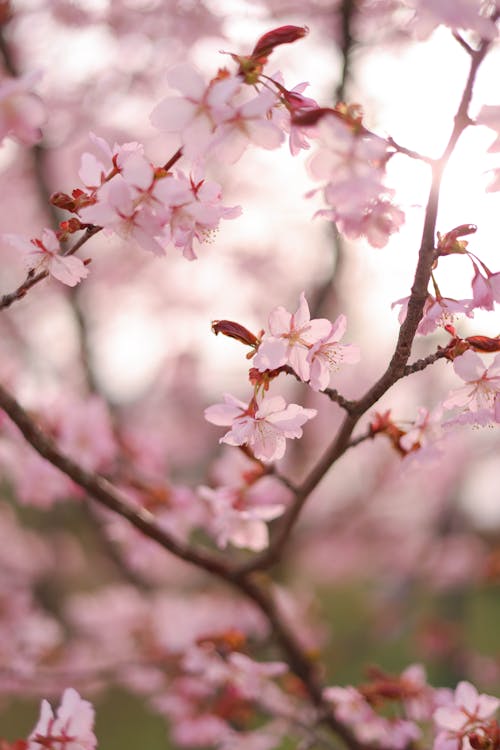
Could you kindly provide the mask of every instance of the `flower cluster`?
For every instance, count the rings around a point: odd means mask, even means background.
[[[301,292],[298,309],[293,315],[281,307],[275,308],[270,314],[268,324],[269,332],[264,335],[252,362],[259,371],[274,370],[289,365],[301,380],[308,382],[313,390],[323,390],[328,387],[331,373],[335,372],[344,364],[358,363],[360,356],[359,348],[354,345],[341,344],[340,341],[345,334],[347,323],[345,315],[341,315],[332,323],[326,319],[311,319],[309,308],[305,295]]]
[[[256,352],[253,358],[254,369],[249,373],[255,389],[254,395],[248,405],[229,394],[224,395],[224,403],[208,407],[205,411],[205,419],[217,425],[231,425],[231,430],[221,438],[221,442],[236,446],[246,445],[257,459],[267,463],[281,459],[285,452],[286,438],[298,438],[302,436],[302,426],[317,413],[315,409],[306,409],[296,404],[287,404],[281,396],[270,396],[265,393],[269,386],[269,382],[290,367],[299,379],[309,383],[313,390],[325,390],[328,386],[331,373],[339,369],[342,364],[359,362],[359,350],[357,346],[340,344],[346,328],[346,319],[343,314],[333,323],[326,319],[311,319],[306,296],[301,292],[298,310],[293,315],[280,306],[274,309],[269,316],[269,333],[262,332],[260,340],[238,324],[218,321],[216,329],[253,347]]]
[[[361,123],[361,118],[342,108],[336,110],[320,110],[296,119],[300,122],[314,124],[319,146],[309,164],[312,177],[323,182],[322,190],[325,201],[331,208],[319,211],[318,215],[324,216],[335,222],[341,232],[352,240],[364,236],[372,246],[380,248],[386,245],[390,235],[398,230],[404,221],[404,213],[390,201],[394,191],[384,185],[385,166],[389,157],[388,144],[385,140],[367,131]]]
[[[290,727],[296,725],[314,732],[315,717],[303,707],[286,680],[287,665],[280,662],[257,663],[241,652],[246,640],[240,632],[228,630],[216,638],[203,639],[184,653],[179,662],[181,672],[170,684],[168,694],[156,697],[157,708],[168,716],[173,725],[174,740],[182,747],[211,745],[224,750],[237,742],[239,746],[269,750],[278,746]],[[433,732],[433,750],[465,750],[497,747],[500,728],[494,716],[500,705],[500,699],[481,693],[470,683],[462,680],[454,691],[444,688],[436,689],[429,685],[422,665],[413,664],[398,676],[387,674],[376,668],[371,669],[371,680],[358,688],[333,686],[324,689],[323,698],[331,706],[336,719],[353,732],[357,742],[370,747],[401,750],[421,738],[423,729]],[[69,688],[63,692],[61,704],[55,715],[48,701],[42,700],[39,720],[27,740],[19,740],[11,746],[0,739],[2,748],[12,750],[96,750],[97,741],[94,731],[94,710],[91,703],[81,698],[76,690]],[[262,712],[279,717],[255,729],[254,720]],[[381,710],[391,703],[396,715],[388,718]],[[238,733],[233,727],[234,721],[239,726]]]

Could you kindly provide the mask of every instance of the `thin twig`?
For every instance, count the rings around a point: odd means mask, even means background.
[[[468,54],[472,56],[475,52],[475,51],[457,31],[453,31],[453,37]]]
[[[343,739],[351,750],[362,750],[363,748],[349,728],[338,722],[323,703],[322,688],[316,665],[308,656],[293,632],[285,621],[275,602],[270,590],[270,582],[262,575],[242,575],[223,560],[199,548],[186,545],[173,537],[157,524],[153,514],[141,507],[132,506],[126,497],[102,476],[86,470],[68,456],[61,452],[51,438],[43,432],[33,419],[9,393],[0,384],[0,407],[17,426],[29,444],[44,458],[61,471],[89,494],[96,502],[129,521],[131,525],[175,556],[211,574],[229,584],[248,597],[260,610],[269,623],[273,636],[285,655],[291,671],[301,679],[313,704],[325,710],[324,722]]]
[[[347,399],[339,393],[336,389],[330,388],[326,388],[321,392],[329,397],[331,401],[335,402],[345,410],[349,413],[354,406],[356,402],[351,400]]]
[[[403,374],[404,377],[423,370],[437,361],[441,359],[446,358],[448,353],[446,348],[440,348],[435,352],[431,354],[426,357],[416,361],[409,365],[405,366]]]
[[[405,155],[413,159],[422,161],[431,165],[435,163],[435,160],[418,152],[403,146],[395,141],[395,140],[391,135],[387,139],[387,143],[397,152]]]
[[[25,280],[17,289],[10,293],[3,295],[0,299],[0,309],[7,308],[16,301],[22,299],[31,288],[49,275],[48,271],[44,270],[37,273],[30,271],[27,275]],[[85,231],[83,235],[68,249],[61,255],[66,256],[72,255],[76,252],[90,239],[103,229],[98,226],[89,226]]]
[[[491,44],[490,40],[483,40],[479,48],[472,57],[468,76],[454,121],[454,125],[442,157],[432,162],[432,179],[426,208],[418,259],[405,320],[401,325],[393,355],[385,372],[361,398],[349,404],[349,409],[336,436],[328,449],[297,490],[294,501],[280,520],[266,550],[241,566],[240,575],[246,575],[251,571],[268,569],[279,560],[308,497],[331,467],[351,445],[351,435],[358,421],[395,383],[407,374],[407,363],[410,356],[413,343],[428,295],[428,286],[435,257],[434,242],[442,174],[461,134],[471,123],[468,112],[477,71]],[[498,19],[500,11],[491,18]]]
[[[368,428],[365,432],[349,440],[347,448],[351,448],[355,447],[363,442],[367,441],[366,440],[374,438],[375,435],[371,428]]]

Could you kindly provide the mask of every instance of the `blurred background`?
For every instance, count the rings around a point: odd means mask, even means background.
[[[210,333],[212,319],[230,319],[258,333],[277,304],[293,312],[304,289],[314,317],[348,316],[347,342],[361,346],[361,363],[337,374],[331,384],[349,399],[361,396],[384,370],[395,344],[399,321],[391,303],[410,294],[430,176],[427,165],[399,154],[389,161],[387,181],[406,214],[406,223],[383,250],[342,239],[331,224],[315,216],[321,196],[304,197],[315,185],[308,174],[308,152],[292,158],[285,144],[278,152],[250,148],[233,168],[211,163],[211,177],[222,185],[225,205],[242,205],[244,214],[236,221],[223,222],[217,235],[199,248],[199,259],[190,264],[173,249],[159,259],[117,237],[95,236],[78,255],[92,259],[88,280],[72,291],[53,280],[42,282],[0,318],[0,378],[60,436],[66,415],[92,422],[82,441],[104,441],[109,419],[125,460],[138,465],[147,481],[135,491],[177,534],[188,534],[202,517],[193,490],[231,472],[231,449],[218,450],[219,431],[203,419],[203,409],[227,392],[248,399],[246,351],[236,341]],[[163,164],[179,147],[175,137],[157,133],[148,120],[152,108],[169,93],[165,72],[178,61],[191,60],[208,79],[231,60],[220,51],[248,54],[261,34],[281,24],[308,25],[308,37],[275,50],[268,72],[282,71],[288,88],[309,81],[306,95],[329,107],[339,100],[362,105],[366,127],[426,156],[437,157],[447,141],[468,71],[468,56],[444,26],[419,39],[410,31],[411,5],[390,0],[242,1],[230,0],[16,0],[2,3],[1,58],[4,76],[41,71],[37,90],[48,111],[42,141],[31,149],[6,139],[0,148],[1,232],[35,236],[67,215],[55,215],[46,198],[54,191],[70,192],[77,186],[81,153],[94,150],[89,131],[113,144],[139,140],[154,163]],[[425,664],[433,685],[451,685],[466,677],[491,694],[500,688],[500,512],[498,431],[468,428],[449,435],[435,461],[402,460],[384,438],[366,441],[343,457],[314,493],[285,558],[274,573],[278,591],[304,642],[322,655],[327,684],[356,684],[370,663],[396,673],[415,661]],[[134,660],[147,634],[152,664],[160,641],[171,647],[176,629],[190,628],[195,615],[209,634],[214,627],[213,608],[223,611],[226,628],[239,623],[264,658],[281,658],[266,641],[265,627],[225,590],[86,503],[41,466],[34,470],[31,454],[0,421],[0,567],[0,737],[24,737],[36,721],[40,697],[55,697],[70,683],[96,703],[99,745],[107,750],[168,747],[165,714],[153,674],[123,669],[127,654]],[[496,157],[487,153],[493,133],[479,126],[464,133],[445,175],[437,225],[442,234],[465,222],[479,226],[469,246],[495,273],[498,269],[499,194],[484,192]],[[301,441],[291,444],[279,470],[298,482],[330,442],[342,415],[338,406],[300,384],[279,380],[284,397],[320,411]],[[411,426],[420,405],[433,410],[459,381],[444,360],[397,384],[376,408]],[[465,258],[455,257],[437,271],[442,294],[458,298],[470,295],[471,270]],[[499,51],[493,48],[480,71],[473,101],[473,115],[485,104],[500,104],[497,82]],[[14,249],[0,241],[0,294],[14,290],[24,279],[25,269]],[[460,322],[459,335],[500,334],[499,316],[496,310]],[[413,358],[424,356],[449,340],[444,331],[416,339]],[[12,583],[20,595],[13,610]],[[39,478],[23,484],[23,474]]]

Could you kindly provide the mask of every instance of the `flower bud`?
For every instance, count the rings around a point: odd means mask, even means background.
[[[500,336],[494,337],[490,337],[479,335],[477,336],[470,336],[465,339],[474,351],[483,352],[500,352]]]
[[[462,254],[466,253],[467,241],[457,239],[457,238],[472,234],[477,231],[477,226],[473,224],[462,224],[443,235],[437,232],[438,240],[437,249],[440,256],[451,254]]]
[[[284,25],[268,32],[259,38],[251,54],[251,57],[259,59],[268,57],[276,46],[287,43],[291,43],[307,35],[309,30],[308,27],[302,27],[291,25]]]
[[[243,326],[236,322],[225,320],[214,320],[211,327],[214,334],[217,335],[220,333],[231,338],[238,340],[242,343],[252,347],[257,347],[260,342],[257,336],[256,336]]]

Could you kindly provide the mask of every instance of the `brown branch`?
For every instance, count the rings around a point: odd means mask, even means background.
[[[137,529],[176,557],[211,574],[235,588],[240,594],[244,594],[257,606],[271,626],[272,635],[284,653],[291,671],[301,679],[312,702],[323,710],[323,721],[344,740],[351,750],[362,750],[362,746],[356,739],[350,729],[337,721],[330,710],[323,705],[322,688],[315,663],[309,658],[298,640],[281,615],[269,590],[269,583],[262,574],[243,576],[221,559],[198,548],[183,544],[157,525],[154,516],[146,509],[132,506],[124,495],[102,476],[86,470],[58,449],[53,440],[44,433],[31,417],[9,393],[0,384],[0,407],[17,426],[29,444],[44,458],[60,470],[100,504],[127,520]]]
[[[397,152],[405,155],[413,159],[422,161],[431,165],[435,163],[435,160],[411,149],[407,148],[396,142],[392,136],[387,137],[387,143]]]
[[[353,448],[369,439],[373,439],[375,436],[375,434],[370,427],[365,432],[355,437],[350,439],[348,443],[347,448]]]
[[[280,520],[266,550],[240,567],[239,575],[246,575],[252,571],[268,569],[279,560],[308,497],[331,467],[351,445],[351,435],[359,419],[399,380],[412,372],[414,365],[406,366],[428,294],[428,286],[435,257],[435,233],[442,175],[460,135],[471,123],[468,112],[477,71],[491,44],[490,40],[483,40],[478,50],[473,54],[467,79],[448,142],[441,158],[432,162],[432,179],[426,209],[418,258],[405,321],[401,324],[396,345],[389,364],[384,373],[360,399],[349,403],[346,416],[333,442],[296,491],[294,501]],[[495,20],[500,15],[500,11],[495,14]]]
[[[354,407],[356,402],[345,398],[335,389],[330,388],[326,388],[321,392],[328,396],[330,400],[336,403],[349,413]]]
[[[453,35],[453,37],[460,45],[469,55],[473,55],[475,51],[457,31],[454,31],[452,35]]]
[[[224,562],[193,548],[188,547],[175,539],[158,526],[153,515],[145,509],[132,506],[124,495],[113,487],[104,477],[84,469],[70,457],[62,453],[51,439],[39,428],[35,422],[13,397],[0,384],[0,406],[17,426],[28,442],[40,455],[61,471],[102,505],[129,521],[133,526],[180,559],[198,566],[227,580],[231,577],[228,568]]]
[[[25,280],[17,289],[10,293],[3,295],[0,299],[0,309],[7,308],[16,301],[22,299],[31,288],[49,275],[48,271],[44,270],[37,273],[30,271],[27,275]],[[76,252],[92,237],[102,230],[102,227],[96,226],[89,226],[81,237],[69,249],[62,253],[63,256],[67,256],[72,255]]]
[[[357,5],[356,0],[343,0],[338,11],[340,18],[340,48],[342,59],[342,68],[340,80],[335,92],[336,99],[342,101],[345,99],[346,91],[350,75],[352,53],[355,45],[355,41],[352,31],[353,22],[357,9]]]
[[[447,357],[448,351],[446,348],[439,348],[437,351],[431,354],[426,357],[416,361],[409,365],[406,365],[404,369],[403,376],[405,377],[425,369],[439,360]]]

